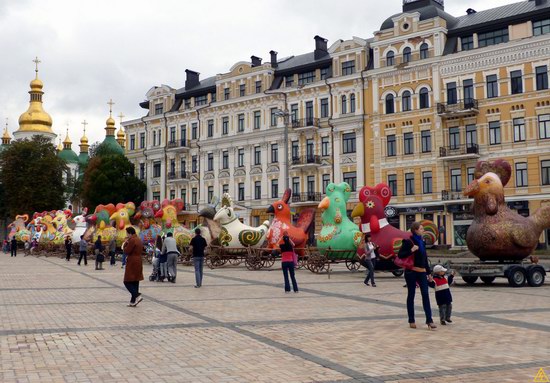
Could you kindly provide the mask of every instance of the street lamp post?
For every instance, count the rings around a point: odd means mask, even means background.
[[[279,109],[275,109],[274,114],[278,117],[283,118],[284,126],[284,143],[285,147],[284,154],[285,165],[284,169],[285,171],[284,175],[285,185],[285,190],[289,188],[289,165],[288,142],[288,131],[289,119],[290,115],[288,111],[284,111]]]

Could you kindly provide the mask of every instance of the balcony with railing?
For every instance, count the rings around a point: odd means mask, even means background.
[[[299,131],[310,129],[318,129],[320,126],[320,119],[318,118],[308,117],[310,118],[296,119],[291,119],[290,123],[293,129]]]
[[[303,192],[301,193],[297,193],[293,194],[291,198],[291,202],[294,204],[305,205],[317,205],[322,199],[322,194],[318,192]]]
[[[182,180],[188,180],[189,178],[189,173],[185,171],[178,171],[180,172],[174,171],[172,171],[168,173],[167,177],[169,181]]]
[[[457,101],[456,103],[437,103],[437,112],[439,116],[446,117],[452,117],[468,115],[475,114],[479,114],[478,100],[473,98],[465,98],[467,99]]]
[[[465,197],[462,191],[450,190],[442,190],[441,193],[441,200],[444,201],[450,201],[467,199],[466,195]]]
[[[321,157],[317,155],[308,155],[304,156],[292,157],[291,163],[291,167],[294,168],[315,167],[321,164]]]
[[[439,158],[445,160],[475,159],[480,157],[479,152],[479,146],[476,144],[467,144],[465,145],[457,145],[442,147],[439,148]]]
[[[189,144],[190,144],[189,140],[183,139],[181,140],[172,140],[167,143],[166,148],[169,149],[189,149]]]

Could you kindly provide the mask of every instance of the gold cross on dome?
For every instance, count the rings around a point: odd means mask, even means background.
[[[122,124],[122,119],[126,116],[121,112],[118,116],[120,120],[120,124]]]
[[[38,59],[37,55],[34,60],[32,60],[35,64],[36,65],[35,69],[36,75],[37,77],[38,71],[38,64],[42,62]]]
[[[110,117],[112,117],[112,106],[116,103],[114,103],[111,98],[107,104],[110,106]]]
[[[81,124],[84,126],[84,135],[86,131],[86,126],[88,125],[87,121],[84,119]]]

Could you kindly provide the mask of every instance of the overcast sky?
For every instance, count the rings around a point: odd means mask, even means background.
[[[184,86],[186,68],[200,72],[202,78],[225,72],[237,61],[249,61],[252,54],[269,61],[269,50],[279,51],[279,58],[309,52],[314,49],[313,37],[317,34],[329,40],[329,46],[336,40],[354,37],[370,38],[386,18],[402,11],[402,0],[280,0],[276,1],[254,0],[203,0],[199,1],[165,0],[150,1],[138,0],[0,0],[0,121],[3,130],[8,117],[10,134],[18,128],[18,118],[28,107],[29,82],[34,78],[34,59],[37,55],[42,62],[39,66],[39,76],[44,83],[44,108],[53,117],[53,130],[64,138],[67,125],[74,149],[78,154],[83,120],[88,120],[87,135],[91,143],[104,139],[109,98],[114,100],[113,115],[117,116],[122,112],[127,120],[143,116],[145,111],[138,106],[152,86],[164,84],[177,88]],[[479,11],[515,2],[519,0],[445,0],[445,10],[455,16],[463,15],[468,7]]]

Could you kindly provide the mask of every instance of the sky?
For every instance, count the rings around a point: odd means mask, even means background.
[[[118,130],[121,112],[124,121],[142,117],[147,112],[138,105],[151,87],[165,84],[177,89],[184,86],[186,68],[200,72],[200,79],[227,72],[235,62],[250,60],[250,56],[255,55],[269,61],[269,50],[276,50],[279,58],[313,51],[315,34],[328,39],[329,46],[338,39],[346,40],[354,37],[371,38],[385,19],[402,11],[402,0],[340,0],[336,1],[322,0],[231,0],[159,0],[155,1],[133,0],[0,0],[0,123],[3,131],[7,120],[9,134],[18,129],[18,117],[27,109],[29,100],[29,83],[35,76],[34,58],[39,57],[39,77],[44,83],[44,108],[53,118],[53,130],[64,139],[67,128],[76,153],[82,136],[83,120],[88,122],[86,133],[91,144],[104,138],[105,122],[109,115],[108,100],[113,99],[113,112]],[[454,16],[464,15],[469,7],[479,11],[516,2],[520,0],[445,0],[445,11]]]

